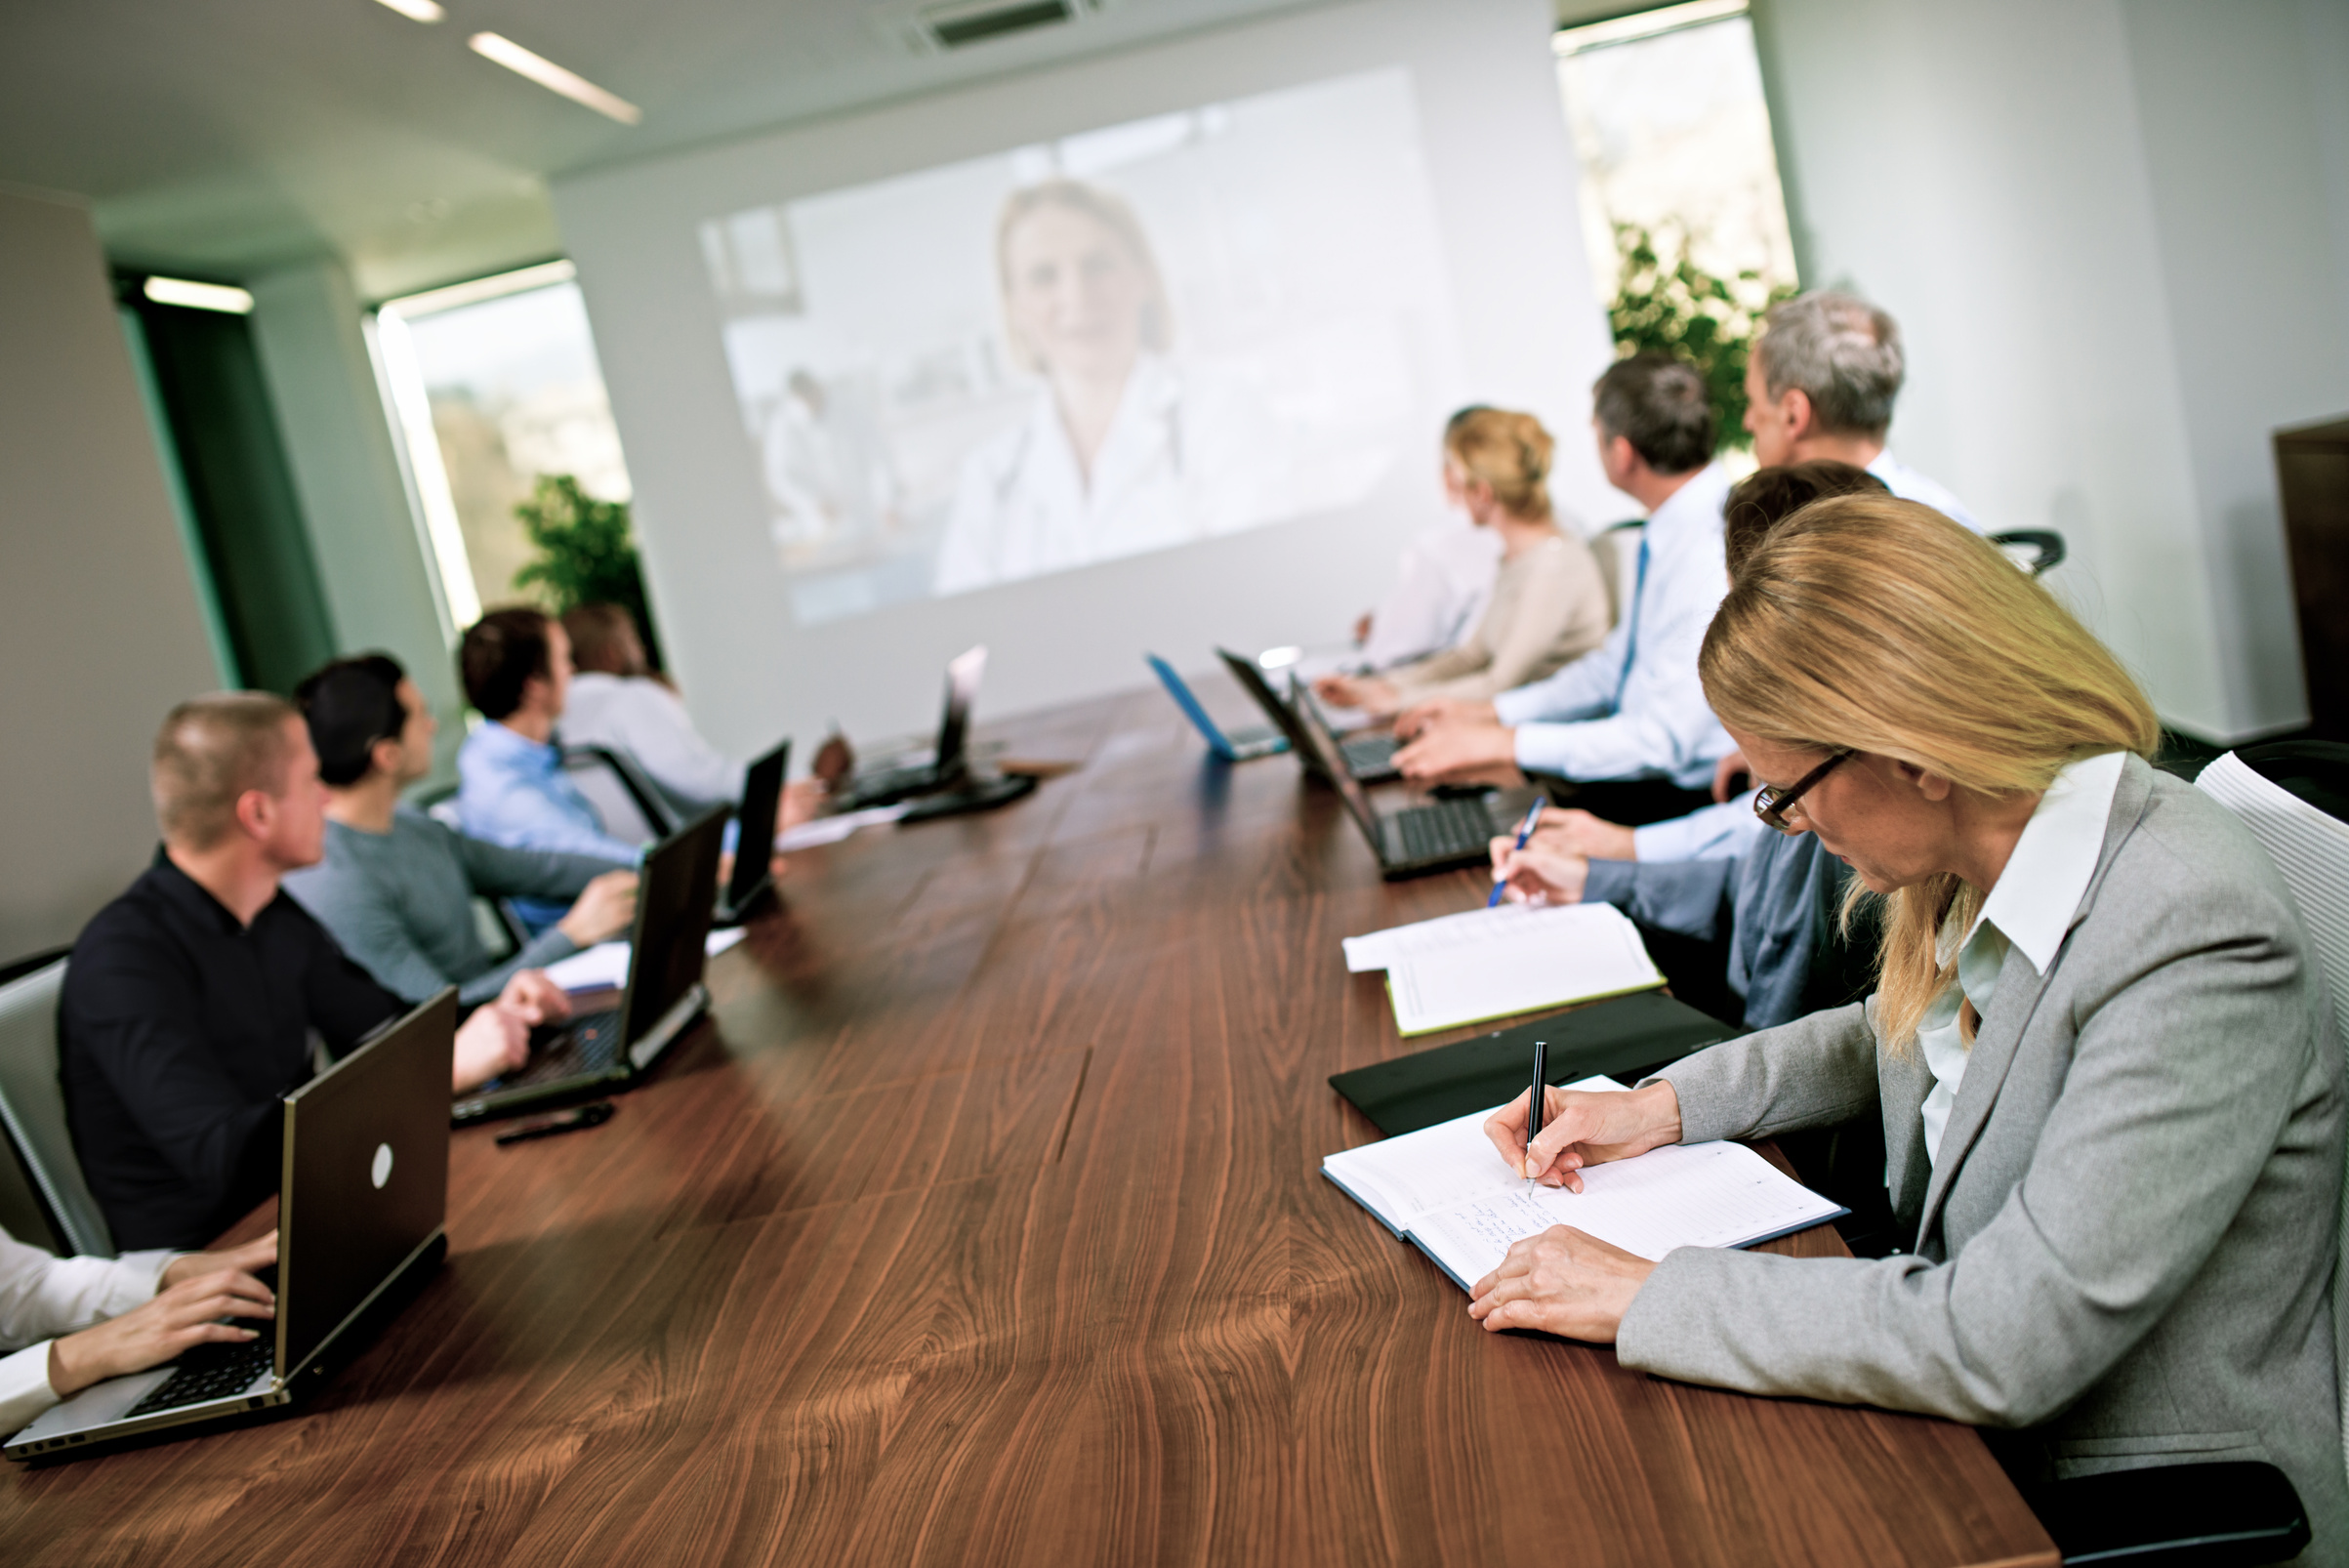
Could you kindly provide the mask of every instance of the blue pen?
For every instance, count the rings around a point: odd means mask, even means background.
[[[1536,800],[1521,825],[1514,843],[1514,850],[1522,851],[1537,826],[1546,802],[1545,797]],[[1506,882],[1496,880],[1486,904],[1488,909],[1495,907],[1500,903]]]

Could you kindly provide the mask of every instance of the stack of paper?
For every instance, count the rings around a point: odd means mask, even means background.
[[[571,992],[621,988],[627,983],[632,944],[626,941],[606,941],[547,966],[545,971],[561,989]],[[706,955],[716,957],[740,941],[748,933],[740,928],[730,928],[710,931],[705,944]]]
[[[1344,940],[1349,970],[1385,970],[1399,1031],[1408,1036],[1665,985],[1630,921],[1610,904],[1553,906],[1506,905],[1435,919]]]
[[[1728,1141],[1666,1146],[1632,1159],[1584,1168],[1584,1192],[1527,1185],[1483,1134],[1487,1110],[1325,1158],[1323,1173],[1399,1235],[1419,1246],[1464,1291],[1499,1265],[1514,1242],[1563,1223],[1646,1259],[1659,1259],[1678,1246],[1741,1248],[1806,1228],[1849,1212],[1784,1176],[1753,1151]],[[1611,1080],[1593,1079],[1566,1086],[1578,1090],[1620,1090]]]
[[[787,852],[841,842],[865,826],[896,822],[910,811],[913,802],[905,803],[812,818],[783,831],[776,837],[775,847],[778,852]]]

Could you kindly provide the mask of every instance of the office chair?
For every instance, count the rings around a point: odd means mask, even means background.
[[[679,828],[681,819],[632,757],[613,749],[594,745],[564,746],[561,764],[597,814],[606,834],[623,842],[645,843],[665,838]]]
[[[0,988],[0,1120],[39,1198],[53,1235],[71,1253],[103,1258],[116,1256],[108,1225],[84,1180],[68,1129],[61,1081],[56,1024],[66,961],[62,960]]]
[[[2035,577],[2040,576],[2064,559],[2067,553],[2063,536],[2055,531],[2027,529],[2006,531],[1987,536],[1990,541]]]
[[[2253,1461],[2162,1465],[2090,1476],[2026,1490],[2026,1497],[2069,1563],[2095,1563],[2101,1568],[2219,1568],[2282,1561],[2303,1550],[2311,1538],[2302,1503],[2280,1468]],[[2201,772],[2198,785],[2242,819],[2273,858],[2300,907],[2334,1008],[2336,1036],[2349,1021],[2349,745],[2287,741],[2224,754]],[[2343,1244],[2335,1265],[2332,1305],[2336,1342],[2349,1346],[2349,1205],[2336,1217]],[[2349,1414],[2349,1382],[2338,1391]]]

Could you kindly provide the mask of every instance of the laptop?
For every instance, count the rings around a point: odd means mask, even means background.
[[[1144,657],[1180,709],[1205,738],[1212,753],[1227,762],[1242,762],[1289,750],[1290,742],[1282,732],[1266,726],[1252,726],[1225,732],[1209,715],[1178,673],[1163,659],[1153,654]]]
[[[922,795],[941,792],[959,786],[968,770],[967,742],[969,715],[974,705],[987,656],[984,644],[970,648],[948,663],[944,709],[936,744],[930,760],[911,764],[876,768],[851,778],[834,809],[845,811],[893,804]]]
[[[1244,688],[1282,731],[1308,770],[1320,774],[1323,770],[1318,753],[1305,735],[1290,702],[1278,693],[1256,661],[1218,647],[1218,653]],[[1389,732],[1381,731],[1340,739],[1337,745],[1347,775],[1363,783],[1381,783],[1400,777],[1392,760],[1401,743]]]
[[[1382,816],[1375,812],[1364,786],[1344,766],[1338,740],[1309,694],[1298,689],[1294,709],[1313,753],[1379,860],[1386,880],[1489,862],[1489,840],[1498,834],[1513,830],[1520,812],[1511,812],[1501,791],[1485,791],[1472,798],[1440,799]],[[1530,801],[1532,791],[1511,792]]]
[[[709,998],[702,980],[713,912],[712,899],[726,815],[724,806],[713,806],[648,851],[641,868],[626,980],[620,1005],[533,1031],[531,1059],[522,1067],[463,1094],[448,1113],[458,1127],[520,1112],[543,1104],[630,1088],[703,1011]]]
[[[719,895],[713,921],[718,926],[740,926],[750,908],[772,885],[771,865],[779,812],[788,765],[791,743],[787,738],[768,753],[752,762],[746,772],[744,791],[735,816],[739,827],[730,878]]]
[[[448,987],[283,1099],[275,1325],[252,1319],[262,1336],[249,1342],[201,1344],[166,1366],[103,1382],[54,1407],[7,1442],[10,1460],[65,1458],[176,1427],[247,1419],[304,1397],[365,1338],[372,1306],[395,1309],[445,1255],[444,1216],[448,1167],[447,1085],[457,1018],[456,990]]]

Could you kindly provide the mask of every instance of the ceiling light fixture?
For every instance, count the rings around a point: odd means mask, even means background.
[[[381,4],[421,23],[433,23],[442,21],[445,15],[443,8],[433,0],[378,0]]]
[[[253,295],[241,288],[161,276],[150,276],[144,282],[143,291],[147,299],[158,304],[240,314],[249,314],[254,307]]]
[[[473,35],[468,46],[481,56],[555,92],[626,125],[637,125],[643,111],[634,104],[499,34],[485,31]]]

